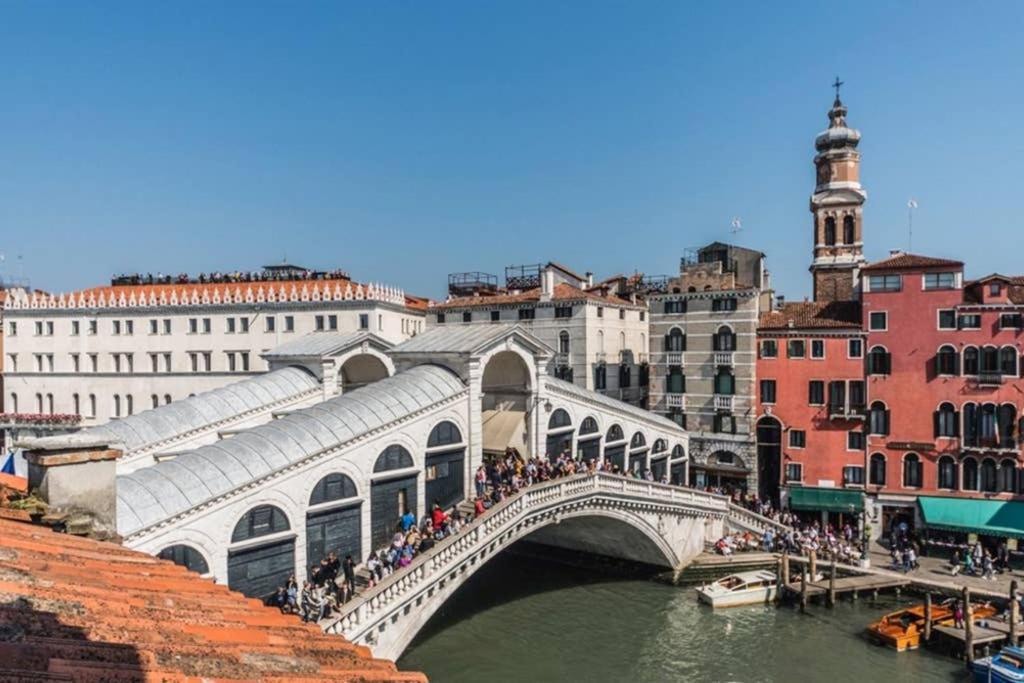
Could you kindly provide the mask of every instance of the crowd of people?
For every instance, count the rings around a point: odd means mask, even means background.
[[[287,268],[255,271],[239,271],[202,273],[194,277],[186,273],[181,273],[176,275],[159,273],[155,274],[149,273],[119,274],[111,278],[111,286],[170,284],[242,283],[260,282],[349,279],[349,274],[343,270],[317,271]]]
[[[1010,571],[1010,553],[1007,545],[1004,541],[997,546],[995,553],[986,548],[979,542],[974,542],[962,554],[959,548],[955,549],[950,559],[951,575],[956,576],[962,571],[965,575],[978,576],[987,580],[996,580],[996,573],[1001,574]]]

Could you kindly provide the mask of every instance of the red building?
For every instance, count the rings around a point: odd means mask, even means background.
[[[926,496],[1009,499],[1023,492],[1020,441],[1024,383],[1020,377],[1024,280],[994,275],[972,282],[963,281],[963,264],[957,261],[896,253],[892,258],[862,268],[863,325],[867,333],[866,367],[869,403],[867,427],[868,491],[875,496],[883,531],[896,519],[941,526],[936,520],[928,520]]]
[[[757,430],[760,494],[793,510],[830,518],[831,513],[845,514],[862,512],[865,477],[864,422],[866,403],[864,372],[865,339],[862,332],[860,303],[855,301],[790,303],[761,315],[759,323],[757,373],[758,379]]]

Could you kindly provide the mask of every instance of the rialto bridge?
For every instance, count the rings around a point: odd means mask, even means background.
[[[270,352],[270,373],[90,429],[28,442],[30,475],[56,510],[90,513],[99,527],[106,523],[128,546],[172,559],[251,596],[266,597],[293,574],[303,580],[309,566],[331,551],[359,560],[388,542],[397,518],[407,509],[422,516],[436,500],[446,508],[470,496],[474,472],[487,455],[515,446],[523,455],[569,453],[617,462],[622,469],[650,470],[679,484],[687,480],[688,434],[668,419],[554,378],[548,372],[554,351],[515,324],[440,326],[394,347],[372,336],[317,333]],[[381,615],[412,609],[409,602],[390,599],[409,592],[415,576],[417,602],[435,600],[422,613],[431,612],[453,588],[448,557],[461,576],[516,539],[531,533],[535,541],[676,567],[719,536],[727,522],[756,529],[762,522],[729,507],[726,499],[677,487],[602,475],[532,488],[454,540],[459,549],[444,544],[402,582],[361,599],[361,610],[347,615],[339,630],[368,643],[388,632],[386,654],[404,646],[423,620],[408,620],[400,630],[382,626]]]

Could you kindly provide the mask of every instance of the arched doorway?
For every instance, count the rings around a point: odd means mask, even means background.
[[[322,478],[315,486],[310,496],[306,522],[306,539],[307,543],[306,562],[310,565],[317,563],[333,551],[341,561],[350,554],[357,563],[362,559],[361,534],[361,502],[357,497],[356,484],[344,473],[331,473]]]
[[[389,371],[383,362],[374,355],[364,353],[351,357],[343,363],[338,373],[338,379],[343,393],[388,377]]]
[[[485,457],[502,456],[507,448],[515,448],[524,458],[532,455],[529,447],[531,431],[528,418],[532,386],[529,367],[522,357],[514,351],[500,351],[490,358],[484,368],[481,386],[481,400],[483,439],[483,449]]]
[[[758,495],[761,499],[770,500],[777,508],[780,503],[781,461],[782,425],[776,418],[765,416],[760,419],[757,424],[757,463],[759,487]]]
[[[228,548],[228,584],[231,589],[253,598],[264,599],[273,594],[279,586],[284,586],[289,578],[295,571],[295,537],[282,535],[291,528],[288,518],[282,510],[272,505],[260,505],[249,510],[237,522],[230,539],[232,546],[245,543],[236,549]]]
[[[410,453],[402,445],[394,444],[383,450],[373,466],[374,475],[371,485],[371,542],[373,548],[378,548],[388,543],[400,518],[407,512],[411,511],[418,516],[419,508],[417,501],[417,485],[418,471],[414,471],[414,462]]]

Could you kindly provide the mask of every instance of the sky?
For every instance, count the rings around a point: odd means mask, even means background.
[[[765,252],[776,290],[792,301],[810,293],[813,137],[826,127],[834,77],[841,77],[849,124],[862,131],[866,256],[873,261],[908,245],[908,198],[916,198],[912,251],[966,260],[968,276],[1024,273],[1020,211],[1024,173],[1024,2],[730,3],[553,1],[115,3],[0,0],[0,271],[2,277],[27,277],[35,287],[57,292],[104,284],[113,273],[248,270],[285,259],[312,268],[345,268],[356,280],[384,282],[418,294],[443,298],[448,272],[479,270],[501,275],[505,266],[554,260],[600,276],[639,271],[654,275],[675,273],[684,249],[727,239]],[[729,232],[734,216],[743,222],[739,234]]]

